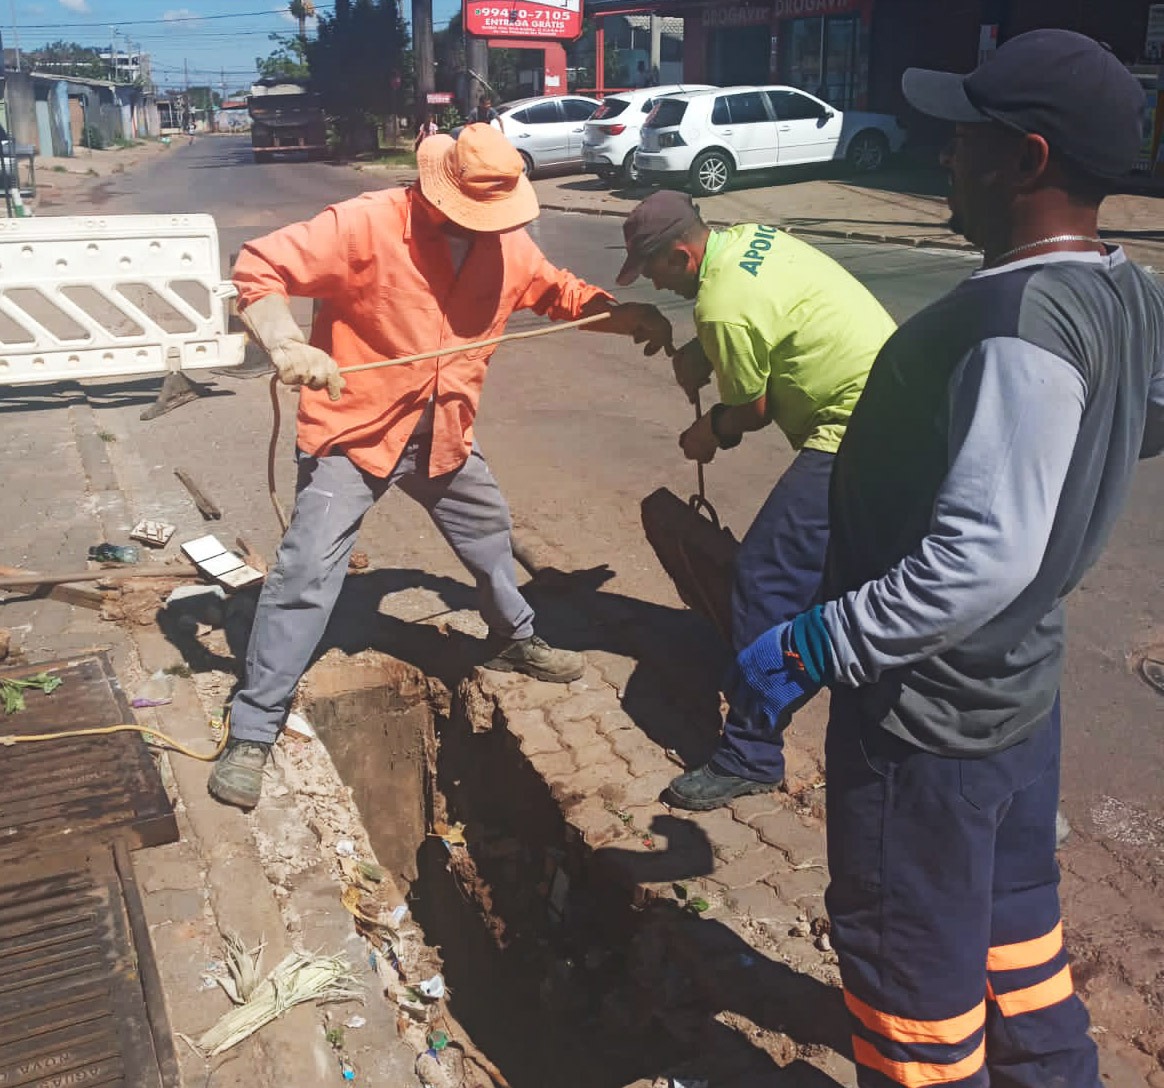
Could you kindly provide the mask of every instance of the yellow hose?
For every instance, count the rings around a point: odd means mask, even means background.
[[[209,753],[195,751],[159,730],[134,724],[126,723],[103,727],[96,727],[46,734],[0,735],[0,746],[10,746],[22,743],[36,743],[78,738],[109,735],[124,732],[135,732],[141,734],[147,742],[173,750],[192,759],[204,762],[215,762],[224,750],[229,736],[229,721],[222,725],[222,735],[213,751]]]

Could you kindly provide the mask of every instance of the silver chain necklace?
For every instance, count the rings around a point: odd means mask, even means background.
[[[1068,242],[1085,242],[1097,245],[1103,245],[1102,238],[1075,234],[1060,234],[1015,247],[1005,252],[991,261],[990,265],[997,265],[1018,254],[1047,245]]]

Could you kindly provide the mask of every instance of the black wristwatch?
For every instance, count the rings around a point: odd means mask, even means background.
[[[725,450],[734,448],[739,445],[742,440],[742,434],[738,434],[731,438],[725,438],[721,433],[719,425],[720,419],[723,413],[728,410],[729,406],[722,403],[717,403],[710,408],[711,429],[720,448]]]

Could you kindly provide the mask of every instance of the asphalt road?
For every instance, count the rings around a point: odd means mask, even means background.
[[[616,591],[668,606],[678,603],[641,534],[639,500],[661,484],[689,494],[695,474],[678,452],[676,440],[692,411],[673,384],[667,362],[641,358],[625,340],[583,333],[569,334],[505,347],[495,355],[477,432],[521,524],[533,527],[577,568],[610,564]],[[1144,647],[1164,644],[1164,527],[1164,465],[1164,460],[1142,466],[1126,513],[1104,558],[1074,596],[1064,702],[1066,733],[1064,792],[1067,813],[1077,825],[1160,858],[1164,833],[1164,700],[1134,675],[1131,662]],[[206,138],[101,184],[94,209],[110,212],[210,211],[218,220],[224,260],[247,239],[314,213],[326,204],[384,185],[383,175],[326,164],[284,162],[255,166],[242,138]],[[136,463],[144,487],[151,472],[176,461],[203,465],[238,513],[233,528],[273,546],[274,533],[262,486],[268,417],[265,382],[220,381],[221,397],[179,410],[159,424],[139,424],[136,405],[107,408],[141,450]],[[955,284],[975,267],[965,255],[836,242],[823,247],[868,285],[900,320]],[[725,522],[740,534],[792,454],[773,427],[718,458],[707,471],[708,493]],[[551,259],[600,284],[611,285],[620,259],[621,233],[618,219],[547,213],[530,230]],[[376,561],[456,577],[459,569],[424,519],[399,497],[372,512],[360,544]],[[648,285],[619,295],[659,301],[683,336],[690,331],[689,305],[677,299],[656,298]],[[283,464],[283,486],[289,488],[289,458]],[[537,323],[523,317],[513,327]]]

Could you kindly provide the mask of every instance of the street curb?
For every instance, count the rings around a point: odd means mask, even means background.
[[[970,254],[980,253],[975,247],[963,243],[858,231],[849,231],[833,228],[778,224],[779,228],[789,234],[800,234],[858,242],[897,245],[913,248],[945,250]],[[630,210],[590,208],[540,202],[541,210],[605,217],[624,218],[630,215]],[[736,224],[729,221],[708,219],[707,225],[717,229],[725,229]]]

